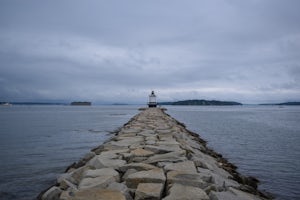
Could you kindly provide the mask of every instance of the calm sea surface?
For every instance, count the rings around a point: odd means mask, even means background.
[[[261,181],[260,188],[274,194],[277,199],[295,200],[300,198],[300,106],[287,106],[283,107],[275,106],[224,106],[220,107],[208,106],[203,107],[199,106],[192,107],[188,106],[178,107],[173,107],[169,106],[167,112],[180,121],[185,123],[189,129],[200,134],[202,138],[208,141],[208,145],[238,166],[239,171],[243,174],[257,177]]]
[[[91,149],[102,143],[110,137],[109,131],[113,131],[124,124],[133,116],[138,113],[137,106],[93,106],[89,107],[73,106],[17,106],[5,107],[1,106],[0,112],[0,199],[34,199],[40,191],[46,188],[55,182],[56,177],[65,170],[67,166],[76,161]],[[180,121],[186,124],[187,128],[200,134],[202,138],[208,141],[208,145],[223,155],[239,167],[239,171],[243,174],[255,176],[261,180],[260,188],[268,191],[276,195],[277,199],[300,199],[300,107],[254,106],[203,107],[199,106],[188,107],[184,106],[169,106],[167,112]]]
[[[102,143],[111,136],[108,131],[113,131],[125,123],[138,112],[137,106],[51,106],[17,106],[5,107],[1,106],[0,112],[0,199],[7,200],[14,199],[22,199],[26,200],[35,199],[39,192],[45,189],[55,182],[56,177],[65,170],[67,166],[77,161],[93,148]]]

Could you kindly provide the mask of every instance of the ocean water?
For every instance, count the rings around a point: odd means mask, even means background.
[[[101,144],[111,136],[110,132],[125,124],[131,117],[138,113],[138,106],[20,106],[12,106],[10,107],[0,107],[0,199],[8,200],[13,199],[35,199],[39,192],[45,189],[55,182],[56,178],[72,163],[77,161],[93,148]],[[294,106],[279,107],[275,106],[204,106],[168,106],[168,113],[178,120],[185,123],[189,129],[200,134],[202,138],[208,141],[208,145],[239,167],[239,171],[243,174],[257,177],[261,182],[260,189],[268,191],[275,195],[276,199],[300,199],[300,107]]]
[[[295,200],[300,199],[300,106],[218,106],[169,106],[167,112],[176,119],[186,124],[187,128],[197,133],[208,142],[208,146],[220,153],[231,162],[238,166],[238,171],[245,175],[250,175],[258,178],[261,182],[259,188],[267,191],[273,194],[276,199],[289,200]]]
[[[77,161],[93,148],[101,144],[111,136],[110,131],[114,131],[125,123],[138,112],[137,106],[51,106],[12,106],[8,107],[0,106],[0,200],[20,199],[25,200],[35,199],[40,192],[55,183],[56,178],[71,164]]]

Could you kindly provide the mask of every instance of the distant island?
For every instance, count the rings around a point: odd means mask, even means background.
[[[157,104],[162,105],[193,105],[210,106],[214,105],[221,106],[225,106],[238,105],[242,105],[242,103],[231,101],[226,101],[208,100],[182,100],[184,101],[167,102],[161,102]]]
[[[75,101],[77,102],[71,102],[71,104],[69,105],[76,106],[91,106],[91,102],[85,102],[87,101],[83,102]]]
[[[295,105],[300,105],[300,102],[286,102],[282,103],[278,103],[266,104],[258,104],[261,105],[288,105],[286,106]]]

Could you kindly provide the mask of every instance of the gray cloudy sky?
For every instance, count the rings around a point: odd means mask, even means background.
[[[98,0],[70,1],[64,0],[32,1],[0,0],[0,101],[56,101],[89,100],[95,102],[120,102],[143,103],[147,101],[147,96],[151,90],[155,90],[160,101],[167,101],[187,99],[214,99],[239,101],[245,103],[300,101],[300,0],[203,0],[176,1],[172,0],[154,0],[148,1],[134,0],[104,1]]]

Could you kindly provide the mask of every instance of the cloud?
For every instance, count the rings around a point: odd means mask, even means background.
[[[299,76],[300,62],[300,28],[298,24],[300,17],[298,9],[300,2],[292,0],[287,2],[277,1],[255,1],[221,0],[217,1],[192,1],[184,3],[180,1],[157,1],[145,2],[135,1],[130,4],[126,1],[119,2],[115,1],[104,2],[100,1],[74,1],[52,2],[28,1],[24,2],[2,1],[0,7],[0,101],[31,100],[62,100],[85,99],[100,102],[144,102],[151,90],[158,90],[158,97],[162,100],[197,98],[233,100],[249,103],[273,101],[300,100],[300,86]]]

